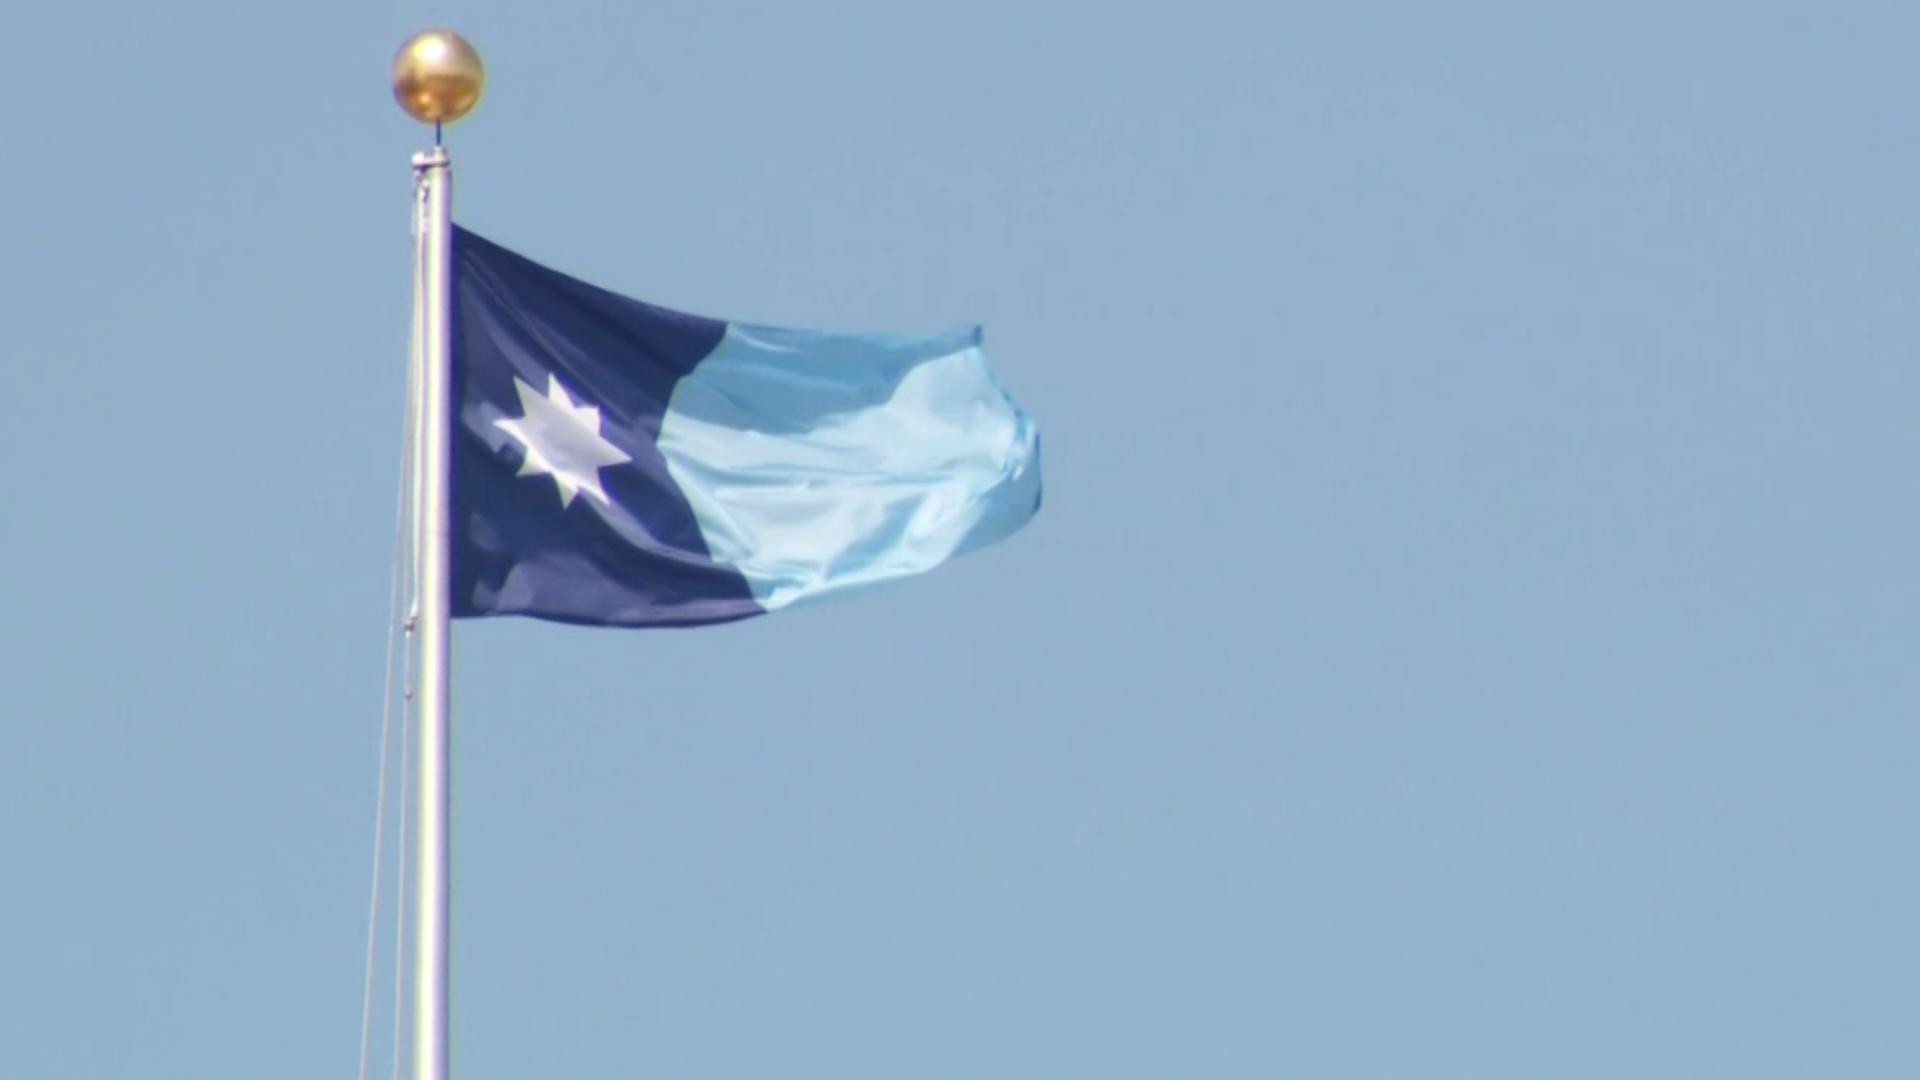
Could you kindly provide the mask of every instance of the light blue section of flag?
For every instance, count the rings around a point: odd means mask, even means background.
[[[720,345],[677,384],[656,441],[675,482],[687,497],[714,559],[736,566],[766,609],[927,570],[948,558],[1010,534],[1032,517],[1041,499],[1038,442],[1035,428],[997,383],[986,364],[977,328],[931,338],[819,333],[730,324]]]

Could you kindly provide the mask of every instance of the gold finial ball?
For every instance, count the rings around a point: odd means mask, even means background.
[[[394,96],[402,108],[417,120],[428,123],[450,123],[466,115],[478,101],[484,87],[484,68],[476,50],[461,36],[449,30],[430,30],[415,35],[402,45],[393,61],[392,82]]]

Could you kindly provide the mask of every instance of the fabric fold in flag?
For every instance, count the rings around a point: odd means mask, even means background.
[[[452,588],[455,616],[520,615],[591,625],[647,626],[694,625],[744,618],[835,592],[921,572],[1018,530],[1039,508],[1038,432],[989,372],[977,328],[931,337],[823,333],[730,323],[666,310],[574,280],[456,226],[454,233]]]

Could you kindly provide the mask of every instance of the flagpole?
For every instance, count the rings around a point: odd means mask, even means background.
[[[451,31],[427,31],[406,41],[394,62],[393,87],[396,98],[412,117],[435,125],[435,147],[413,157],[419,213],[414,281],[420,337],[415,384],[421,396],[415,453],[417,614],[417,743],[412,1040],[414,1080],[447,1080],[450,1072],[450,729],[449,464],[451,421],[451,176],[449,155],[439,143],[441,124],[462,117],[476,103],[485,79],[480,59],[469,44]]]
[[[438,146],[413,158],[422,200],[417,276],[422,314],[420,445],[416,454],[420,515],[417,695],[417,777],[414,1002],[414,1075],[417,1080],[447,1080],[448,1066],[450,821],[449,728],[448,474],[450,341],[450,169],[447,151]]]

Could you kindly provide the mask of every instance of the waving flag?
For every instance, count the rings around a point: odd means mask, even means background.
[[[988,371],[977,328],[934,337],[833,334],[735,324],[668,311],[576,281],[458,227],[454,231],[454,291],[451,585],[455,616],[520,615],[594,625],[690,625],[739,619],[836,591],[920,572],[1019,529],[1039,507],[1038,433]]]

